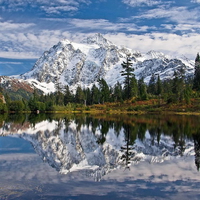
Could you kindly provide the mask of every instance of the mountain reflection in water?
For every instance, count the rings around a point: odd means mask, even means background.
[[[197,168],[199,171],[200,163],[200,137],[198,119],[195,125],[196,118],[191,117],[189,118],[185,117],[171,116],[162,118],[157,116],[143,116],[109,117],[91,117],[85,116],[71,117],[65,116],[63,117],[37,120],[38,122],[31,122],[31,120],[23,120],[23,123],[11,122],[2,122],[2,126],[0,129],[0,136],[18,137],[30,142],[39,156],[46,162],[60,173],[65,174],[75,171],[89,176],[93,176],[96,181],[100,180],[104,175],[115,169],[122,168],[127,169],[132,165],[144,161],[151,163],[155,162],[160,163],[170,159],[175,159],[183,156],[194,155]]]

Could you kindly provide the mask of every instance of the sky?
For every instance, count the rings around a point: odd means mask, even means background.
[[[200,0],[105,0],[25,0],[0,0],[0,75],[12,75],[24,73],[30,70],[39,57],[46,51],[61,40],[66,39],[79,43],[82,39],[100,32],[106,38],[115,44],[127,47],[145,53],[151,50],[160,51],[166,54],[178,57],[186,57],[189,59],[194,60],[200,49],[199,43],[200,39]]]

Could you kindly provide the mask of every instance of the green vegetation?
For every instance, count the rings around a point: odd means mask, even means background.
[[[63,88],[58,84],[56,86],[56,92],[45,95],[39,95],[36,89],[32,96],[27,99],[25,93],[23,98],[19,99],[13,98],[6,93],[0,87],[0,94],[5,97],[6,104],[1,97],[0,102],[0,112],[38,112],[104,112],[115,113],[130,112],[134,113],[143,112],[170,112],[168,111],[177,112],[200,112],[200,57],[198,53],[195,62],[195,71],[193,79],[185,77],[184,66],[179,66],[174,72],[173,78],[170,80],[166,80],[160,81],[160,74],[152,74],[152,75],[148,84],[145,83],[143,76],[138,80],[136,80],[132,66],[130,55],[127,56],[126,61],[122,63],[123,70],[120,74],[124,77],[124,81],[123,85],[118,82],[112,87],[110,87],[103,78],[99,80],[97,87],[95,84],[91,88],[83,89],[79,86],[77,88],[75,94],[70,91],[68,85]]]
[[[198,52],[196,59],[195,60],[195,71],[194,75],[193,88],[195,90],[200,91],[200,57]]]
[[[137,87],[137,84],[133,84],[136,83],[135,76],[133,72],[134,72],[134,68],[133,70],[131,61],[130,56],[131,55],[127,55],[126,62],[123,62],[122,65],[123,71],[121,71],[121,75],[125,77],[124,84],[124,93],[123,93],[125,98],[128,99],[129,99],[137,94],[137,89],[135,93],[134,90],[135,92],[135,87]]]

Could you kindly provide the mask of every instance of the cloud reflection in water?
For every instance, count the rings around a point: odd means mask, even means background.
[[[54,120],[51,121],[45,120],[34,125],[28,124],[24,127],[20,127],[16,128],[16,124],[4,124],[1,131],[1,136],[18,137],[30,142],[39,156],[31,153],[27,154],[7,154],[0,155],[0,173],[1,179],[0,183],[1,187],[16,188],[26,191],[33,192],[37,187],[41,186],[42,190],[42,196],[49,195],[49,193],[54,195],[61,192],[64,197],[74,197],[82,195],[89,197],[101,196],[104,199],[112,197],[118,199],[138,199],[142,198],[149,199],[155,198],[160,199],[164,198],[173,199],[181,198],[186,199],[192,197],[197,199],[198,195],[198,189],[200,185],[199,178],[199,172],[196,170],[194,144],[192,140],[186,139],[183,152],[181,152],[179,147],[174,147],[174,142],[173,138],[162,134],[159,141],[149,131],[145,130],[145,137],[141,138],[137,137],[133,141],[131,127],[123,127],[117,132],[111,125],[106,134],[102,134],[102,124],[99,124],[95,129],[89,124],[82,124],[81,126],[74,120],[67,121],[61,120],[58,121]],[[94,184],[93,179],[100,182]],[[40,195],[39,190],[35,194]]]

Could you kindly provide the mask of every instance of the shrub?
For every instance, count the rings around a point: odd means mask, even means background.
[[[7,107],[5,103],[1,103],[0,101],[0,113],[8,112],[7,111]]]
[[[128,112],[135,111],[134,107],[131,107],[127,108],[127,110]]]
[[[25,106],[23,102],[18,100],[14,101],[11,101],[9,107],[10,111],[18,112],[22,112],[24,110]]]
[[[85,109],[86,111],[90,111],[90,107],[86,107]]]

